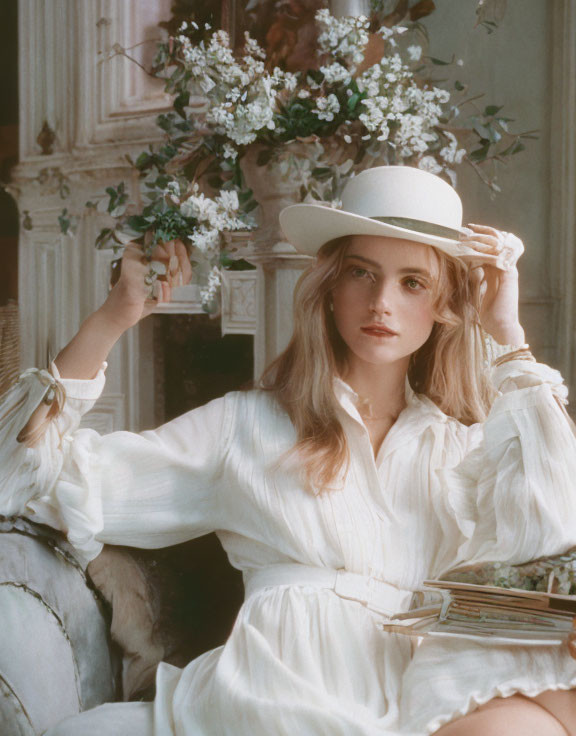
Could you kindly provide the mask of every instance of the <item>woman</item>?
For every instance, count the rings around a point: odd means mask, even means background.
[[[294,337],[285,352],[267,369],[258,390],[231,393],[151,431],[104,435],[77,426],[102,391],[107,353],[121,334],[149,313],[138,247],[127,248],[119,283],[46,372],[28,372],[2,401],[2,513],[22,513],[60,528],[88,559],[97,555],[103,543],[161,548],[216,530],[232,564],[244,572],[247,596],[227,643],[179,669],[163,663],[158,667],[155,703],[108,704],[69,719],[48,732],[49,736],[128,734],[366,736],[404,734],[546,736],[576,732],[573,710],[576,664],[564,648],[425,641],[413,651],[409,637],[384,632],[380,625],[392,613],[407,609],[413,588],[456,564],[486,560],[522,561],[576,545],[576,507],[571,479],[576,473],[576,438],[563,407],[567,392],[557,371],[533,361],[518,319],[517,259],[523,248],[519,239],[482,225],[461,229],[461,199],[447,183],[429,173],[406,167],[377,167],[361,173],[346,186],[341,211],[316,205],[296,205],[282,212],[281,225],[295,248],[318,256],[296,289]],[[190,277],[185,250],[177,243],[159,247],[156,254]],[[485,336],[500,355],[494,368],[483,365]],[[170,299],[170,279],[162,287],[162,299]]]

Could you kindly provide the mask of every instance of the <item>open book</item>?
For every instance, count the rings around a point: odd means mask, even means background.
[[[397,614],[382,625],[385,630],[417,637],[434,636],[489,639],[495,643],[518,644],[562,644],[573,630],[573,622],[576,616],[575,578],[576,574],[576,548],[563,555],[552,558],[541,558],[522,565],[507,565],[500,563],[492,563],[455,569],[440,580],[425,580],[422,589],[415,592],[409,611]]]

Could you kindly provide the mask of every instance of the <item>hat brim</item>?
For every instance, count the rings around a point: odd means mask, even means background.
[[[470,254],[470,248],[456,240],[408,229],[374,220],[370,218],[322,205],[301,203],[287,206],[279,214],[280,226],[288,241],[300,252],[314,257],[323,244],[331,240],[342,236],[359,234],[394,237],[431,245],[455,257]]]

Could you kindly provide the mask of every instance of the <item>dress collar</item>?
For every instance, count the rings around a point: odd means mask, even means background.
[[[405,394],[406,406],[400,413],[395,423],[389,433],[390,439],[382,449],[384,457],[406,442],[418,436],[431,424],[446,422],[449,418],[430,398],[413,390],[406,375],[405,382]],[[357,392],[339,376],[335,376],[333,380],[334,393],[339,403],[352,419],[358,423],[367,431],[361,416],[357,408],[360,398]]]
[[[413,408],[417,407],[442,416],[447,417],[438,406],[430,399],[426,395],[417,393],[412,388],[406,374],[404,387],[405,393],[406,408]],[[360,398],[357,392],[352,389],[352,387],[339,376],[334,376],[333,381],[333,386],[335,395],[340,404],[347,410],[352,405],[359,417],[357,408]]]

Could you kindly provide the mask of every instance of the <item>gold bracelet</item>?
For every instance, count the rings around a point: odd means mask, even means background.
[[[503,354],[493,360],[493,366],[498,366],[506,362],[514,360],[526,360],[530,362],[536,362],[536,360],[530,351],[528,343],[521,346],[501,346],[504,347],[511,347],[510,351]]]

